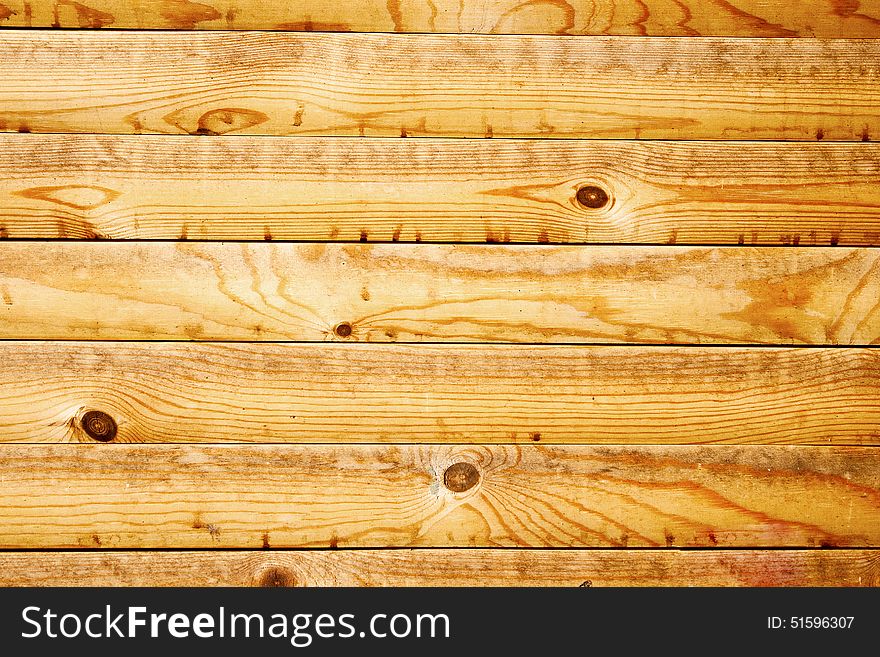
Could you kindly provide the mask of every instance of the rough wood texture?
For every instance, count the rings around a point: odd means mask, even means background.
[[[95,410],[110,414],[117,427],[115,442],[338,442],[715,443],[880,444],[880,349],[828,349],[624,347],[564,347],[477,345],[188,344],[184,343],[0,342],[0,442],[94,442],[83,428],[83,415]]]
[[[463,36],[209,32],[48,32],[10,31],[0,41],[0,59],[4,64],[4,81],[0,91],[0,131],[62,132],[318,135],[572,137],[696,139],[787,139],[866,140],[880,136],[880,114],[875,110],[880,92],[880,40],[863,40],[595,37]]]
[[[730,0],[710,2],[694,0],[360,0],[356,2],[260,0],[139,0],[86,0],[85,4],[68,0],[4,0],[0,7],[0,26],[90,28],[237,29],[313,31],[579,34],[678,36],[713,35],[775,37],[798,36],[840,37],[880,37],[880,4],[875,0]]]
[[[720,142],[666,142],[473,140],[243,137],[219,140],[170,137],[0,134],[0,236],[15,238],[207,239],[357,241],[364,235],[371,241],[490,241],[570,243],[879,245],[880,237],[880,144]],[[598,185],[609,197],[603,207],[589,208],[577,200],[578,189]]]
[[[596,546],[665,547],[872,547],[880,545],[880,450],[869,447],[629,447],[444,445],[426,446],[267,446],[5,445],[0,463],[0,548],[95,548],[421,547],[591,547]],[[462,476],[451,479],[445,471],[457,462]]]
[[[689,550],[605,550],[403,549],[391,550],[152,552],[146,551],[0,552],[0,586],[297,586],[751,586],[880,586],[880,550]]]
[[[458,341],[559,342],[880,344],[880,250],[840,248],[682,247],[563,247],[418,245],[193,243],[8,242],[0,260],[0,338],[47,339],[198,339],[269,341]]]

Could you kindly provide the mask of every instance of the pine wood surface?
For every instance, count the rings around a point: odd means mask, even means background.
[[[0,586],[251,586],[274,587],[331,586],[671,586],[880,586],[880,551],[859,549],[837,550],[652,550],[426,549],[366,550],[140,551],[93,550],[70,552],[0,552]]]
[[[794,0],[366,0],[362,2],[251,0],[0,0],[0,497],[0,586],[608,586],[880,586],[880,538],[880,286],[880,111],[880,1]]]
[[[0,471],[0,544],[3,549],[42,548],[483,547],[871,547],[880,542],[880,451],[868,447],[710,446],[640,447],[425,445],[393,446],[319,445],[151,446],[111,445],[4,445]]]
[[[4,83],[0,90],[0,130],[26,132],[313,135],[703,139],[869,140],[880,135],[880,115],[876,109],[880,86],[880,41],[868,39],[783,39],[594,37],[319,34],[270,32],[74,31],[6,31],[0,41],[0,61],[4,61]]]
[[[137,3],[123,0],[4,0],[0,7],[0,26],[28,27],[201,29],[386,32],[507,33],[680,36],[713,35],[759,37],[880,37],[880,4],[875,0],[842,1],[838,0],[729,0],[709,2],[694,0],[360,0],[356,2],[259,0],[141,0]]]
[[[0,442],[93,442],[83,423],[86,412],[106,412],[116,424],[115,442],[153,443],[216,442],[289,443],[409,442],[698,444],[726,443],[844,445],[880,445],[880,350],[705,347],[580,346],[308,344],[49,342],[0,342]]]
[[[437,341],[656,343],[880,344],[880,253],[877,249],[724,247],[597,247],[469,245],[74,242],[6,242],[0,262],[0,339],[83,339],[424,342]]]
[[[12,238],[58,238],[367,241],[803,245],[880,245],[880,145],[873,143],[670,142],[591,140],[496,140],[237,137],[226,139],[196,139],[186,136],[0,134],[0,236]],[[588,207],[578,200],[579,190],[598,186],[608,197],[601,207]]]

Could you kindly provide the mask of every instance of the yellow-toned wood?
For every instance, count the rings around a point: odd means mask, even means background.
[[[110,415],[117,427],[115,442],[297,442],[666,443],[723,443],[880,444],[880,351],[872,349],[811,349],[606,346],[555,347],[486,345],[224,344],[69,342],[0,342],[0,442],[93,442],[82,426],[84,414],[96,410]]]
[[[408,550],[208,551],[154,551],[0,552],[0,585],[7,586],[468,586],[880,586],[880,550],[660,550],[648,552],[635,550],[425,549]]]
[[[514,137],[597,137],[610,138],[863,140],[880,136],[880,82],[875,63],[880,55],[880,40],[855,40],[597,37],[304,34],[273,32],[108,32],[86,30],[61,32],[8,31],[0,42],[4,79],[0,92],[0,131],[63,132],[318,135]]]
[[[143,0],[134,3],[129,0],[4,0],[0,7],[0,26],[90,28],[235,29],[315,31],[579,34],[607,34],[696,36],[703,35],[779,37],[791,36],[850,37],[880,37],[880,4],[875,0],[846,1],[832,0],[732,0],[721,2],[689,0],[360,0],[356,2],[260,0]]]
[[[0,541],[1,548],[100,548],[416,547],[673,547],[871,547],[880,545],[880,449],[859,447],[712,446],[638,447],[426,445],[147,446],[143,445],[3,445],[0,465]]]
[[[171,137],[1,134],[0,139],[0,235],[12,238],[44,238],[322,240],[607,243],[879,245],[880,239],[880,145],[873,143],[831,143],[554,141],[242,137],[224,140]],[[578,201],[578,191],[592,185],[608,196],[603,206],[591,209]]]
[[[699,343],[791,343],[867,345],[880,343],[880,250],[843,248],[695,247],[605,247],[313,244],[157,242],[8,242],[0,260],[0,334],[1,338],[298,341],[446,341]]]

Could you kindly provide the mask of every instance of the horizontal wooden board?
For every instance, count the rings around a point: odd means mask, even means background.
[[[108,414],[116,424],[115,442],[365,442],[691,443],[880,444],[880,350],[605,346],[566,347],[483,345],[253,344],[57,342],[0,342],[0,442],[93,442],[83,425],[84,415],[95,410]]]
[[[423,549],[365,550],[169,551],[0,552],[0,586],[256,586],[269,587],[336,586],[708,586],[880,586],[880,550],[658,550]]]
[[[177,137],[0,134],[0,236],[13,238],[214,239],[269,240],[531,242],[570,243],[880,245],[880,143],[825,143],[476,140],[245,137],[220,140]],[[589,207],[578,200],[579,190],[597,186],[607,197],[601,207]]]
[[[419,445],[152,446],[148,445],[3,445],[0,463],[0,548],[39,548],[462,547],[674,547],[875,547],[880,545],[880,450],[872,447],[709,446],[640,447]]]
[[[152,0],[133,2],[126,0],[86,0],[86,4],[68,0],[4,0],[0,7],[0,26],[28,27],[201,29],[313,31],[552,34],[686,36],[709,35],[775,37],[798,36],[840,37],[880,37],[880,4],[875,0],[844,2],[833,0],[733,0],[721,2],[702,2],[695,0],[489,0],[359,0],[351,3],[310,0],[291,3],[280,0]]]
[[[268,32],[98,32],[88,30],[60,32],[9,31],[0,39],[0,59],[4,64],[4,82],[0,90],[0,131],[41,132],[316,135],[722,139],[868,140],[880,136],[880,114],[875,110],[880,92],[880,40],[855,40],[596,37],[313,34]]]
[[[4,0],[0,7],[0,26],[25,27],[273,30],[349,32],[421,32],[500,34],[623,34],[661,36],[698,36],[703,35],[777,37],[798,36],[839,37],[880,37],[880,4],[875,0],[844,2],[833,0],[733,0],[722,2],[701,2],[697,0],[435,0],[363,0],[353,3],[335,3],[319,0],[292,3],[279,0],[139,0],[87,0],[86,4],[69,0]]]
[[[300,341],[446,341],[691,343],[880,344],[880,250],[863,248],[671,247],[576,247],[568,246],[303,244],[160,242],[7,242],[0,263],[0,337],[22,339],[94,339]]]

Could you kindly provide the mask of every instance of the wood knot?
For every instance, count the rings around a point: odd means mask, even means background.
[[[351,324],[347,322],[342,322],[335,327],[334,331],[337,336],[345,338],[351,336],[353,329]]]
[[[88,436],[97,441],[106,442],[112,441],[116,437],[117,431],[117,424],[111,416],[101,411],[92,410],[83,414],[80,421],[81,427]]]
[[[288,571],[282,568],[276,567],[270,567],[263,572],[259,579],[259,587],[296,587],[296,582],[294,576]]]
[[[579,204],[587,208],[594,209],[598,209],[604,207],[609,202],[609,197],[606,191],[599,187],[591,185],[580,187],[576,194],[576,198]]]
[[[450,490],[457,493],[469,490],[479,482],[480,477],[478,469],[472,464],[464,462],[458,462],[447,468],[444,474],[444,484]]]

